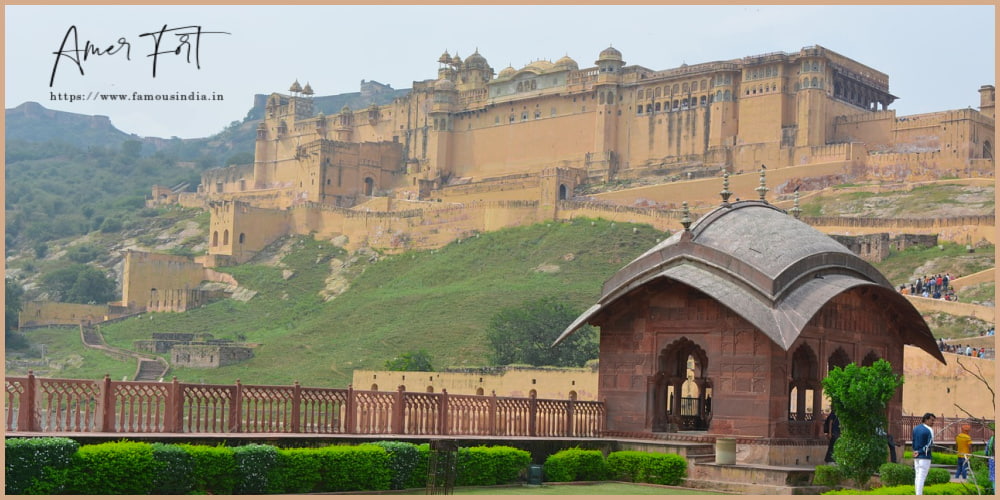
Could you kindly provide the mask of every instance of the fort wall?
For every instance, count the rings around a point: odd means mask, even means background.
[[[96,323],[124,313],[123,308],[106,305],[97,305],[79,304],[44,301],[25,301],[18,315],[18,328],[26,328],[56,325],[78,325],[82,322],[89,322]]]
[[[205,279],[204,267],[187,257],[127,250],[125,254],[125,261],[122,280],[122,304],[134,310],[138,308],[150,308],[162,311],[181,311],[204,303],[205,297],[200,293],[193,290]]]

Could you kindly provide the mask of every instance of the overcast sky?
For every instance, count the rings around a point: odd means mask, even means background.
[[[465,58],[477,49],[497,72],[509,65],[519,68],[537,59],[555,60],[568,54],[583,68],[593,65],[600,51],[611,45],[621,51],[627,64],[638,64],[654,70],[774,52],[796,53],[800,48],[818,44],[890,75],[890,92],[900,98],[890,107],[903,115],[979,106],[978,87],[995,83],[995,8],[991,6],[681,6],[609,6],[5,6],[5,109],[33,100],[50,109],[109,116],[118,129],[143,136],[192,138],[210,136],[246,115],[256,94],[286,91],[293,80],[310,83],[318,96],[358,91],[361,79],[380,81],[398,89],[410,88],[413,81],[436,78],[437,58],[445,51]],[[126,94],[138,93],[222,95],[222,101],[176,102],[110,102],[98,100],[98,94]],[[102,53],[76,62],[88,41]],[[159,51],[154,79],[152,52]],[[90,100],[58,100],[74,95]],[[201,26],[200,40],[192,33]],[[181,44],[185,32],[188,45]]]

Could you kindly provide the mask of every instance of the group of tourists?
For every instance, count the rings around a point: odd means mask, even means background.
[[[936,299],[942,299],[950,301],[957,301],[958,297],[953,287],[948,284],[954,280],[949,273],[930,276],[917,277],[913,282],[908,285],[900,285],[900,293]]]
[[[984,359],[995,359],[995,353],[994,349],[985,347],[974,347],[967,344],[952,344],[947,342],[943,339],[939,339],[939,348],[941,352],[953,353],[959,355],[967,356]]]
[[[915,475],[915,491],[916,495],[922,495],[924,485],[932,460],[932,449],[934,445],[934,433],[933,426],[937,417],[932,413],[927,413],[922,416],[921,423],[912,430],[912,444]],[[967,424],[962,424],[960,433],[955,437],[955,449],[958,456],[955,479],[968,479],[969,473],[969,458],[972,454],[972,439],[969,433],[971,426]],[[984,453],[989,460],[991,480],[995,480],[993,475],[994,465],[994,442],[995,436],[991,436],[987,442]]]

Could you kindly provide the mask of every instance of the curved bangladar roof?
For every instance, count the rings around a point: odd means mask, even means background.
[[[787,351],[799,336],[812,317],[835,296],[852,289],[864,289],[872,293],[873,306],[887,310],[898,323],[904,343],[917,346],[945,364],[944,360],[929,328],[916,308],[891,285],[879,271],[830,237],[763,201],[743,201],[723,205],[709,212],[692,225],[690,230],[674,234],[625,266],[605,283],[599,301],[575,320],[552,345],[557,344],[625,295],[654,281],[666,278],[685,284],[711,297],[749,322]]]

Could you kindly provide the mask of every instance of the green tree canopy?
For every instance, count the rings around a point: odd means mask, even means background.
[[[431,357],[426,350],[422,349],[416,352],[407,352],[385,362],[385,369],[391,371],[421,371],[426,372],[433,371]]]
[[[54,300],[73,303],[93,303],[97,304],[106,303],[116,299],[116,285],[115,280],[96,268],[83,264],[76,264],[68,267],[47,273],[42,278],[43,288],[51,295]]]
[[[861,486],[866,485],[881,464],[885,463],[888,449],[884,434],[887,428],[886,406],[903,382],[903,377],[893,373],[891,365],[886,360],[877,360],[872,366],[860,367],[852,363],[843,368],[835,367],[821,383],[840,422],[841,434],[834,447],[834,459],[844,476],[853,480]]]
[[[5,278],[5,333],[10,333],[17,329],[18,323],[18,314],[22,307],[23,288],[10,278]]]
[[[590,326],[583,327],[554,348],[550,346],[562,332],[580,314],[553,297],[524,302],[520,306],[503,309],[492,318],[487,328],[486,334],[492,351],[489,355],[490,362],[496,365],[525,364],[536,366],[583,366],[587,361],[598,357],[598,344],[596,331]]]

